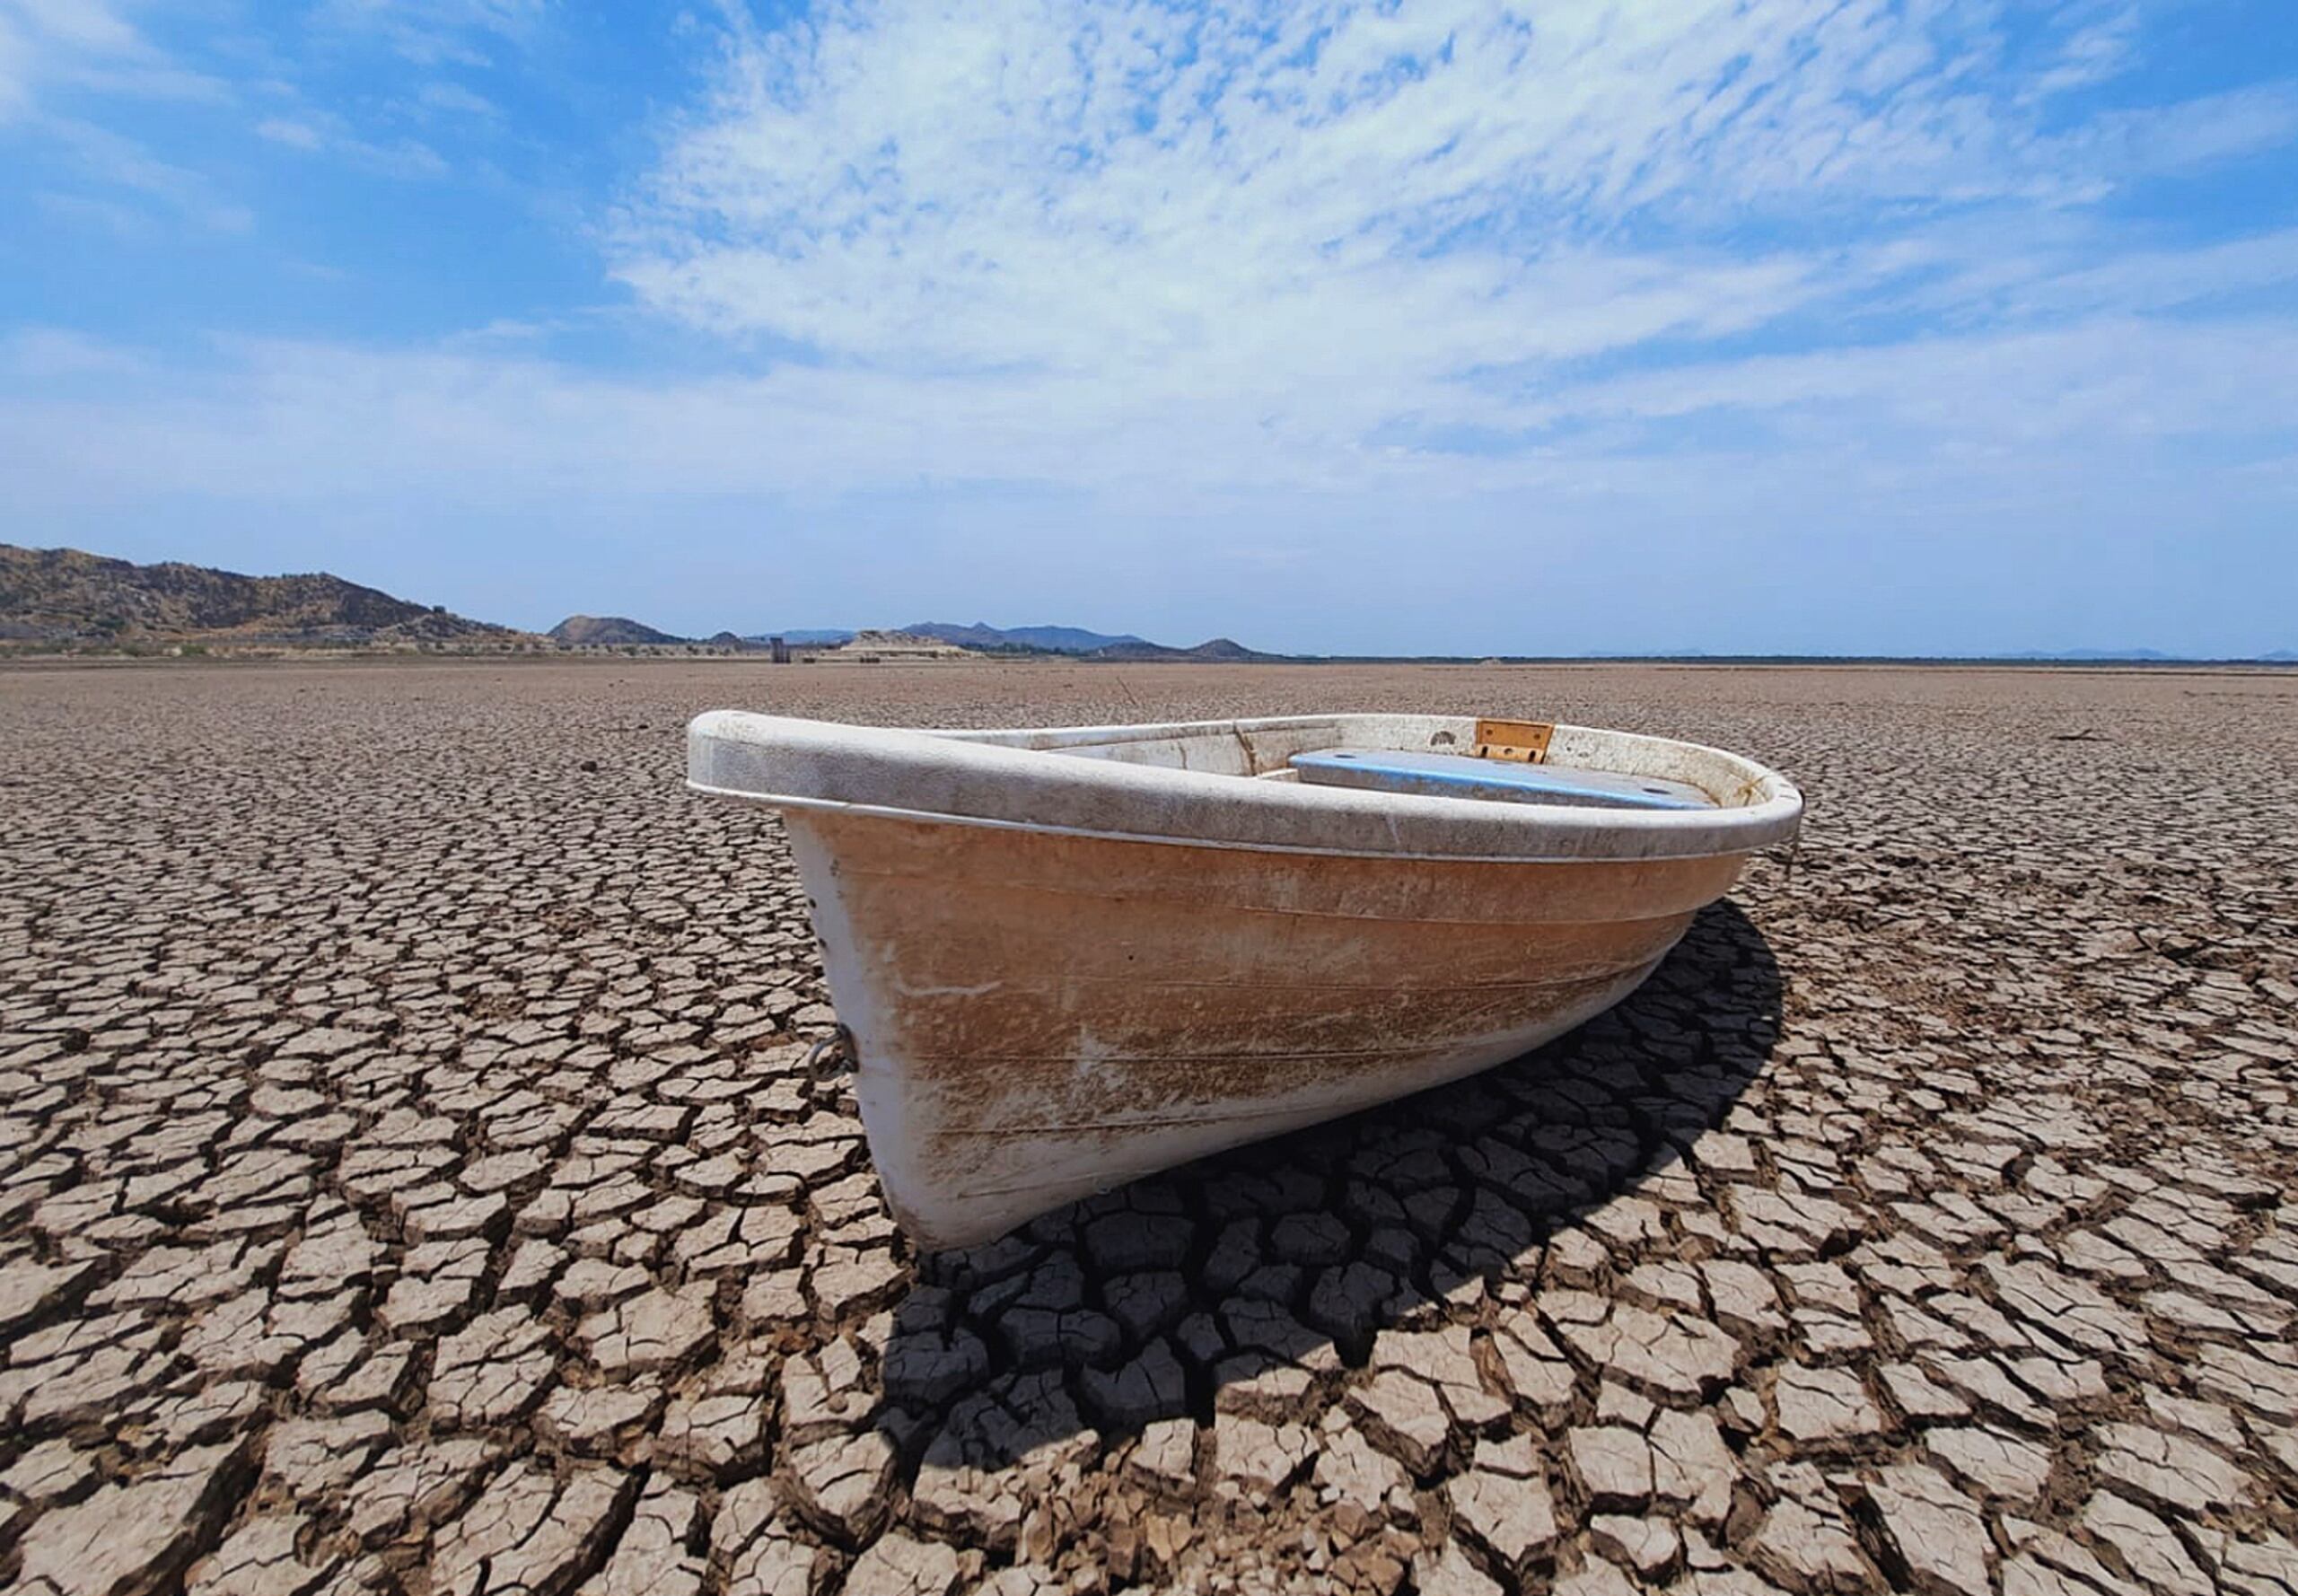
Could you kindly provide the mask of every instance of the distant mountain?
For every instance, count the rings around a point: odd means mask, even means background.
[[[1088,658],[1115,662],[1264,662],[1283,661],[1290,656],[1253,651],[1226,637],[1215,638],[1185,650],[1134,640],[1093,650]]]
[[[1083,660],[1148,662],[1161,661],[1259,662],[1286,660],[1292,656],[1259,653],[1225,638],[1216,638],[1191,648],[1177,648],[1153,643],[1131,634],[1110,635],[1066,626],[1038,626],[1002,628],[981,622],[964,624],[928,621],[900,627],[899,633],[985,652],[1048,653]],[[855,631],[839,628],[789,629],[776,634],[791,645],[815,646],[843,645],[855,639]],[[768,634],[753,634],[746,640],[754,644],[765,642]]]
[[[1106,635],[1072,627],[1045,626],[998,628],[981,622],[966,625],[925,621],[901,628],[907,632],[970,648],[991,649],[1017,646],[1056,653],[1083,654],[1113,647],[1131,645],[1156,646],[1133,635]]]
[[[2085,649],[2060,651],[2032,650],[1988,657],[2006,660],[2048,662],[2157,663],[2223,663],[2239,662],[2288,663],[2298,662],[2298,650],[2281,650],[2254,656],[2245,661],[2237,656],[2218,656],[2169,653],[2153,649],[2137,648],[2116,650]]]
[[[2097,662],[2172,662],[2188,657],[2153,649],[2118,649],[2029,650],[1995,655],[1989,657],[2020,661],[2056,661]]]
[[[615,646],[678,645],[689,641],[623,617],[596,617],[574,614],[549,630],[548,636],[563,646]]]
[[[145,566],[68,548],[35,549],[0,545],[0,640],[47,644],[219,643],[319,645],[516,642],[526,635],[413,602],[326,574],[253,576],[175,562]]]

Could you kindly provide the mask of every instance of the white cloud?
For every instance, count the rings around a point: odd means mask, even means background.
[[[416,104],[422,114],[496,119],[502,116],[501,109],[491,101],[458,83],[444,80],[434,80],[424,84],[416,96]]]
[[[229,99],[229,90],[219,79],[176,62],[145,38],[110,0],[0,0],[0,129],[31,118],[43,96],[55,91],[83,91],[136,99],[219,102]]]
[[[2121,141],[2120,155],[2127,171],[2150,176],[2182,174],[2234,159],[2286,147],[2298,136],[2298,82],[2280,82],[2209,95],[2153,110],[2109,119],[2109,136]]]
[[[208,234],[245,232],[253,217],[246,206],[221,194],[204,173],[154,152],[83,107],[104,100],[222,102],[230,92],[219,80],[180,64],[143,35],[110,0],[0,0],[0,160],[37,175],[27,197],[50,216],[122,240],[145,238],[162,218]],[[34,162],[22,162],[25,150],[38,152]]]
[[[315,19],[324,27],[380,38],[406,59],[425,65],[485,65],[496,47],[524,43],[545,14],[544,0],[324,0],[315,9]]]
[[[8,0],[7,8],[37,33],[67,48],[92,54],[131,54],[141,48],[141,41],[133,27],[105,0]]]
[[[105,58],[136,57],[145,48],[136,32],[104,0],[0,0],[0,127],[30,113],[35,106],[37,92],[44,83]]]
[[[0,341],[0,372],[22,380],[37,382],[67,378],[134,376],[148,372],[149,364],[133,353],[66,329],[31,327],[16,330]]]
[[[259,120],[254,129],[259,137],[308,152],[318,151],[325,142],[325,136],[310,122],[284,117],[272,117]]]
[[[842,495],[863,488],[987,481],[1053,483],[1118,501],[1138,492],[1214,499],[1225,493],[1380,494],[1395,502],[1509,494],[1536,487],[1610,489],[1630,476],[1686,486],[1716,460],[1745,458],[1773,473],[1864,461],[1911,471],[1944,458],[2002,460],[2006,478],[2030,468],[2114,475],[2134,448],[2170,459],[2187,447],[2298,437],[2298,330],[2285,318],[2195,324],[2112,317],[2040,331],[1933,338],[1870,347],[1739,358],[1574,383],[1479,413],[1491,425],[1536,437],[1533,448],[1463,452],[1332,438],[1301,442],[1174,406],[1146,416],[1092,381],[1057,373],[936,378],[793,365],[759,377],[646,381],[583,374],[528,348],[521,329],[430,353],[261,341],[227,346],[221,366],[156,361],[50,331],[20,340],[4,366],[20,381],[0,386],[9,432],[28,447],[17,462],[80,489],[103,476],[140,495],[194,494],[258,503],[395,493],[416,460],[426,486],[478,502],[543,502],[558,494]],[[133,374],[133,392],[101,388],[67,405],[33,381],[64,372]],[[1735,429],[1721,440],[1700,429],[1720,417]]]
[[[1702,345],[1931,301],[1934,313],[2013,321],[2051,298],[2115,311],[2149,273],[2162,301],[2176,259],[2083,281],[2061,252],[2006,262],[2021,234],[2071,231],[2050,218],[2137,175],[2256,150],[2288,135],[2279,88],[2054,129],[2039,75],[2070,88],[2098,83],[2128,57],[2128,18],[2089,5],[2069,10],[2035,69],[2005,67],[2012,44],[1986,5],[1823,0],[1505,8],[1465,0],[1193,11],[1145,0],[1081,7],[1030,0],[887,5],[848,0],[780,30],[736,29],[714,96],[682,127],[616,231],[617,272],[645,306],[710,333],[908,383],[903,392],[989,417],[1027,412],[1071,462],[1101,458],[1101,440],[1136,437],[1138,469],[1201,474],[1246,451],[1204,447],[1160,464],[1150,451],[1181,435],[1251,439],[1252,452],[1290,459],[1247,474],[1344,478],[1396,434],[1514,426],[1526,408],[1563,415],[1589,359],[1697,361]]]
[[[355,134],[342,118],[320,110],[308,110],[295,117],[276,116],[260,119],[253,129],[259,138],[308,153],[325,154],[380,175],[408,180],[436,178],[447,174],[449,165],[436,151],[419,140],[405,136],[384,140],[369,139]]]
[[[34,63],[32,42],[5,12],[0,12],[0,127],[22,116],[30,108]]]
[[[2288,646],[2285,607],[2258,565],[2298,513],[2298,332],[2285,320],[2204,325],[2111,318],[2028,335],[1982,334],[1792,356],[1755,357],[1574,385],[1499,420],[1532,430],[1535,446],[1471,454],[1236,430],[1223,409],[1136,408],[1090,379],[1044,373],[940,377],[792,365],[752,378],[636,380],[584,374],[509,338],[450,354],[264,342],[228,346],[219,363],[168,361],[45,338],[0,355],[0,493],[48,538],[149,554],[194,546],[247,568],[345,562],[331,539],[367,526],[395,564],[361,570],[424,597],[531,625],[617,599],[657,624],[700,629],[839,618],[899,622],[948,607],[1007,620],[1057,615],[1172,633],[1231,629],[1268,647],[1585,647]],[[457,588],[449,576],[497,566],[492,587]],[[2259,576],[2228,592],[2225,571]]]
[[[75,172],[86,182],[137,199],[206,232],[241,233],[253,226],[253,214],[241,203],[219,194],[211,180],[202,171],[155,155],[145,145],[91,120],[51,116],[44,118],[42,132],[53,148],[66,156]],[[95,204],[117,203],[98,196],[79,196]]]
[[[2282,321],[2181,327],[2146,319],[2298,278],[2298,231],[2206,245],[2134,247],[2080,207],[2032,203],[2112,187],[2139,167],[2135,113],[2048,130],[2036,72],[2092,85],[2130,57],[2128,15],[2080,4],[2013,70],[1990,7],[1949,0],[1910,11],[1876,0],[1543,5],[1533,18],[1470,0],[1197,12],[1146,1],[973,0],[902,5],[842,0],[776,31],[732,22],[720,75],[614,227],[617,270],[649,311],[754,350],[767,373],[636,382],[555,366],[541,342],[451,338],[428,353],[244,345],[207,399],[218,417],[162,412],[201,446],[188,454],[155,435],[148,459],[237,461],[259,448],[335,472],[375,438],[513,493],[608,478],[729,492],[869,492],[889,481],[1042,483],[1089,493],[1504,492],[1533,484],[1610,482],[1663,447],[1704,455],[1722,424],[1789,444],[1916,460],[2004,437],[2190,437],[2211,428],[2214,362],[2270,393]],[[495,38],[531,25],[526,4],[444,1],[401,13],[339,0],[337,22]],[[265,137],[383,162],[408,153],[362,144],[323,112],[266,120]],[[2150,111],[2154,125],[2186,127],[2233,105],[2257,143],[2281,103],[2275,89]],[[205,492],[300,478],[231,462],[200,477]]]

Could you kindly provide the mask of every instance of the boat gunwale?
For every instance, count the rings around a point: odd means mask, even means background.
[[[1508,803],[1263,780],[1187,767],[1077,757],[1074,750],[1197,737],[1217,738],[1381,723],[1446,726],[1464,717],[1370,713],[996,731],[873,727],[722,709],[698,715],[689,725],[688,787],[694,792],[786,809],[1173,846],[1405,861],[1546,864],[1687,860],[1749,854],[1796,835],[1803,796],[1787,778],[1739,754],[1683,740],[1558,723],[1557,733],[1618,741],[1628,750],[1722,763],[1755,801],[1700,810],[1636,811]],[[1089,824],[1015,813],[1054,794],[1073,810],[1083,793],[1098,796],[1110,819]],[[1178,801],[1210,807],[1221,828],[1182,833],[1161,809]],[[939,806],[887,802],[888,794],[933,777],[952,789]],[[1338,829],[1369,829],[1389,846],[1350,846],[1315,837]],[[878,789],[867,796],[828,796],[821,788]],[[757,775],[757,786],[720,779],[728,776]]]
[[[1084,828],[750,791],[689,781],[689,790],[701,795],[732,799],[771,808],[838,813],[918,823],[952,825],[1145,845],[1329,857],[1459,864],[1555,864],[1685,861],[1757,852],[1769,844],[1759,842],[1737,846],[1701,847],[1680,853],[1639,852],[1629,854],[1442,853],[1250,841]]]

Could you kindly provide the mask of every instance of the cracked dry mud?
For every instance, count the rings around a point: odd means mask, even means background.
[[[2291,1097],[2298,1021],[2298,680],[2287,675],[1601,669],[823,669],[740,664],[436,664],[9,671],[0,688],[0,1584],[30,1592],[762,1594],[1176,1590],[1861,1592],[2068,1596],[2298,1591],[2298,1108]],[[1349,707],[1521,712],[1671,732],[1744,750],[1794,774],[1814,801],[1800,857],[1762,859],[1634,1000],[1573,1037],[1473,1081],[1114,1193],[968,1254],[917,1258],[889,1223],[845,1087],[800,1062],[833,1020],[785,847],[769,815],[680,790],[682,721],[721,704],[887,721],[1017,723]]]

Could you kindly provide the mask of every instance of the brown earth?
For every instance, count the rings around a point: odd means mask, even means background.
[[[1600,668],[799,667],[611,662],[0,670],[0,1587],[53,1592],[689,1592],[1225,1590],[1916,1591],[2035,1596],[2298,1590],[2298,678],[2264,673]],[[1762,861],[1628,1004],[1540,1054],[1450,1089],[1110,1194],[972,1254],[915,1258],[887,1223],[842,1083],[800,1064],[834,1019],[772,818],[680,790],[683,719],[718,705],[893,721],[1011,724],[1354,707],[1508,712],[1663,732],[1734,747],[1787,770],[1813,799],[1800,855]]]

